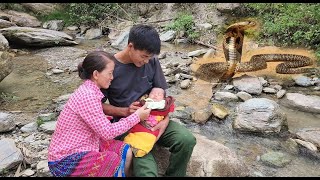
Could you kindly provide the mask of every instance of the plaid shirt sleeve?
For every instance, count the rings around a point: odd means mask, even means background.
[[[136,112],[134,113],[129,116],[125,118],[123,118],[119,121],[115,123],[111,123],[109,119],[107,117],[103,112],[102,104],[100,99],[96,96],[93,95],[95,94],[86,93],[78,102],[79,104],[78,113],[88,126],[103,139],[106,140],[112,139],[124,133],[130,129],[131,127],[140,122],[140,119]]]

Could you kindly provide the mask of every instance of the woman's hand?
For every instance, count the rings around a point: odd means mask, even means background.
[[[148,109],[146,104],[136,110],[136,112],[140,118],[140,121],[143,121],[147,119],[150,113],[151,109]]]
[[[128,112],[127,116],[131,115],[132,113],[136,112],[136,110],[140,108],[140,102],[138,101],[136,101],[132,103],[128,108],[128,110],[127,114]]]

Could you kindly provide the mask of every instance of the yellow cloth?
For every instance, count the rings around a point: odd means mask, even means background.
[[[142,157],[151,151],[156,140],[156,136],[155,136],[152,134],[145,132],[133,132],[135,133],[130,133],[124,138],[124,142],[130,144],[135,157]]]

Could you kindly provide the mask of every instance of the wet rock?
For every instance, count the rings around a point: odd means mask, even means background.
[[[270,152],[263,154],[261,157],[261,161],[268,165],[272,166],[273,167],[284,167],[291,162],[291,160],[289,156],[283,153],[279,152]]]
[[[87,51],[78,48],[72,47],[50,47],[52,48],[47,48],[41,49],[36,51],[34,55],[40,56],[44,58],[48,63],[50,65],[49,67],[55,68],[57,69],[74,71],[77,67],[79,63],[83,61],[84,57],[87,55]]]
[[[195,135],[197,142],[194,148],[190,161],[187,168],[188,176],[199,177],[212,177],[216,176],[221,177],[231,177],[231,176],[235,177],[248,176],[248,171],[246,165],[241,161],[237,157],[235,153],[225,146],[215,141],[206,138],[200,135],[196,134]],[[208,153],[202,153],[206,151]],[[210,149],[210,151],[207,150]]]
[[[215,99],[221,101],[236,101],[238,100],[238,96],[237,96],[234,94],[229,92],[225,92],[219,91],[215,93],[214,96]]]
[[[46,113],[44,114],[40,114],[37,118],[38,120],[42,122],[55,121],[57,117],[57,114],[55,113]]]
[[[283,97],[285,94],[286,92],[287,91],[282,89],[280,90],[276,93],[277,98],[279,99]]]
[[[227,90],[231,90],[235,87],[232,85],[228,85],[223,89]]]
[[[72,37],[67,34],[63,32],[45,29],[40,28],[22,27],[8,27],[10,28],[6,28],[0,29],[0,33],[2,33],[10,43],[15,43],[26,46],[50,47],[55,46],[63,46],[74,45],[78,44],[78,43],[74,41]]]
[[[263,88],[263,92],[265,93],[274,94],[277,92],[276,90],[272,88],[266,87],[267,88]]]
[[[56,121],[48,121],[50,122],[46,122],[40,125],[39,129],[40,131],[44,131],[44,132],[49,134],[53,134],[54,131],[56,127]]]
[[[236,94],[242,101],[245,101],[252,98],[252,96],[250,94],[243,91],[239,92]]]
[[[191,108],[188,107],[188,108],[182,106],[178,106],[174,109],[176,110],[169,116],[171,117],[179,119],[183,121],[189,120],[188,121],[192,120],[191,119],[191,116],[192,112]]]
[[[235,78],[234,78],[232,82],[235,87],[236,88],[241,91],[244,91],[250,94],[260,95],[262,91],[262,84],[259,78],[246,75],[243,75],[243,76]]]
[[[0,51],[3,51],[9,49],[9,43],[5,37],[0,33]]]
[[[201,29],[203,29],[208,30],[212,28],[212,25],[209,23],[200,23],[202,24],[197,24],[195,25]]]
[[[0,29],[5,28],[7,28],[13,26],[18,26],[16,24],[6,20],[2,19],[0,19]]]
[[[41,161],[37,164],[36,169],[37,173],[37,177],[51,177],[53,176],[50,171],[48,165],[48,161],[46,160],[42,160],[44,161]]]
[[[53,70],[52,68],[52,73],[55,74],[60,74],[64,72],[64,70],[54,68]]]
[[[271,100],[264,98],[252,98],[240,104],[236,107],[237,115],[233,123],[233,128],[241,132],[253,132],[265,134],[274,134],[279,133],[283,126],[287,126],[286,116],[281,110],[279,105],[275,102]]]
[[[14,140],[9,138],[4,138],[0,140],[0,150],[1,148],[0,155],[0,172],[2,172],[6,170],[8,170],[16,166],[20,163],[21,163],[23,159],[23,155],[21,152],[21,150],[16,147],[15,144]]]
[[[193,76],[191,75],[186,74],[182,73],[180,73],[180,75],[183,79],[187,79],[192,80],[193,78]]]
[[[305,95],[298,93],[286,93],[285,98],[282,99],[281,104],[287,107],[292,108],[299,109],[297,110],[308,112],[316,113],[320,113],[320,98],[319,96]]]
[[[320,148],[320,128],[302,128],[304,129],[299,129],[299,131],[295,134],[299,137],[298,138],[303,140],[306,141],[313,143],[314,145]]]
[[[201,50],[197,50],[190,52],[189,52],[187,56],[192,57],[196,57],[206,53],[208,50],[206,49],[199,49]]]
[[[75,31],[79,30],[79,27],[77,26],[70,26],[66,27],[66,29],[71,31]]]
[[[187,176],[196,177],[239,177],[248,176],[248,170],[246,166],[242,161],[238,159],[235,153],[225,146],[215,141],[210,140],[203,136],[198,134],[194,134],[197,142],[194,148],[189,162],[187,168]],[[167,148],[160,147],[156,145],[154,149],[158,152],[155,154],[155,158],[158,164],[159,174],[164,174],[169,162],[170,153]],[[202,153],[206,151],[208,153]],[[210,151],[207,150],[210,149]]]
[[[299,152],[299,148],[297,143],[294,139],[290,138],[289,138],[284,142],[282,144],[282,148],[283,146],[285,150],[286,148],[286,151],[292,154],[293,154],[297,155]]]
[[[48,21],[44,23],[43,24],[42,26],[43,28],[52,30],[59,31],[63,30],[64,26],[64,24],[63,20],[52,20]]]
[[[181,81],[180,86],[181,89],[186,89],[190,87],[191,83],[192,82],[188,79]]]
[[[55,99],[52,100],[56,103],[62,103],[67,101],[71,95],[71,93],[69,94],[62,95]]]
[[[211,58],[213,58],[215,56],[216,52],[216,50],[215,50],[211,48],[209,49],[208,50],[203,56],[204,59]]]
[[[222,105],[216,103],[215,102],[212,106],[211,110],[214,116],[218,117],[220,119],[224,119],[229,113],[227,108]]]
[[[317,152],[317,147],[313,144],[311,142],[300,140],[302,139],[294,139],[294,141],[306,148],[310,150],[310,151]]]
[[[240,4],[238,3],[217,3],[216,6],[217,10],[223,13],[230,13],[232,12],[240,6]]]
[[[207,120],[208,122],[208,120],[212,113],[209,107],[210,106],[205,107],[207,108],[197,109],[192,112],[192,120],[197,123],[202,124],[204,124]]]
[[[92,29],[88,29],[85,34],[85,39],[89,39],[88,40],[92,39],[96,39],[101,37],[102,36],[102,32],[100,28],[90,28]]]
[[[2,132],[6,132],[11,131],[15,128],[15,124],[13,118],[14,117],[10,114],[2,112],[0,112],[0,133]]]
[[[0,51],[0,82],[6,77],[13,71],[13,64],[11,60],[12,59],[9,55],[9,53]]]
[[[20,128],[22,129],[19,129],[23,132],[28,133],[32,132],[36,132],[38,127],[38,126],[36,122],[32,122],[27,124]]]
[[[293,78],[296,84],[300,86],[306,87],[314,85],[314,83],[311,78],[304,76],[298,76]]]
[[[39,27],[41,26],[41,22],[35,17],[23,12],[19,12],[11,10],[10,10],[6,13],[9,15],[10,21],[18,25],[18,26],[27,27]]]
[[[166,31],[165,33],[160,34],[160,40],[164,42],[166,42],[170,41],[175,37],[176,33],[176,31],[172,30],[168,30],[170,31]]]
[[[29,168],[30,169],[23,170],[25,171],[20,172],[20,175],[23,177],[27,177],[31,176],[35,174],[35,171],[34,171]]]
[[[127,31],[123,32],[113,43],[112,41],[111,47],[112,47],[118,50],[123,50],[128,44],[129,31]]]
[[[54,11],[55,10],[57,5],[54,3],[21,3],[21,5],[31,11],[36,14],[48,14]]]

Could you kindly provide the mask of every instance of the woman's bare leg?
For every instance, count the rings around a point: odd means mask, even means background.
[[[132,176],[132,168],[131,170],[132,158],[133,154],[131,149],[130,147],[127,151],[126,157],[125,168],[125,173],[126,177],[128,177]]]

